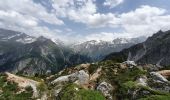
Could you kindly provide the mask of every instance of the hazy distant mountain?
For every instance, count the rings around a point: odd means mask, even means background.
[[[39,74],[44,74],[47,72],[55,72],[60,70],[68,66],[71,66],[77,64],[86,62],[90,62],[90,58],[78,54],[73,51],[69,48],[59,44],[53,42],[52,40],[42,37],[37,38],[29,36],[23,33],[9,30],[1,29],[0,30],[0,71],[10,71],[16,73],[28,74],[32,75]]]
[[[90,57],[95,61],[97,61],[103,59],[103,57],[104,57],[109,54],[113,52],[118,52],[125,48],[127,48],[133,45],[144,41],[146,39],[143,37],[139,37],[141,38],[119,38],[115,39],[112,41],[101,41],[103,40],[97,41],[95,40],[87,41],[83,43],[73,45],[72,48],[77,52],[81,54],[86,55]]]
[[[140,43],[129,48],[117,53],[113,53],[109,55],[105,58],[106,60],[109,59],[122,61],[123,60],[131,60],[135,61],[139,63],[146,64],[154,64],[167,66],[170,65],[170,31],[166,31],[166,32],[159,31],[151,37],[148,38],[145,42],[141,43]]]

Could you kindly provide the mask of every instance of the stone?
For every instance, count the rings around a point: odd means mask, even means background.
[[[153,78],[154,79],[158,82],[161,82],[159,81],[164,82],[168,82],[168,80],[160,74],[156,72],[150,72],[150,74]]]
[[[122,63],[125,64],[129,67],[132,68],[135,66],[137,66],[137,65],[134,61],[126,61]]]
[[[89,81],[89,76],[84,70],[80,70],[80,71],[70,74],[71,75],[62,76],[58,78],[51,82],[53,84],[67,82],[75,82],[75,83],[80,85],[87,84]]]
[[[147,86],[148,85],[147,82],[147,77],[145,76],[141,76],[141,77],[137,79],[137,83],[138,85]]]
[[[97,86],[97,90],[102,92],[103,95],[107,98],[109,99],[107,100],[113,100],[113,99],[110,93],[114,90],[113,89],[112,85],[106,82],[103,82],[98,85],[100,86]]]

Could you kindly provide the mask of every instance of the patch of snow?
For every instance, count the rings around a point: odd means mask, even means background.
[[[21,38],[15,41],[20,42],[25,44],[30,43],[31,43],[35,41],[36,41],[36,39],[31,37],[27,37],[25,38]]]

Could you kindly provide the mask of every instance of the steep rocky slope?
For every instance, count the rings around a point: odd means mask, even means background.
[[[154,64],[166,66],[169,66],[170,64],[169,59],[170,61],[170,31],[166,31],[166,32],[159,31],[151,37],[148,38],[145,42],[141,43],[138,44],[131,47],[127,49],[122,50],[121,52],[109,54],[105,59],[106,60],[110,59],[113,60],[122,61],[126,60],[130,60],[134,61],[138,63],[145,64]]]
[[[0,46],[0,72],[9,71],[14,73],[32,75],[43,75],[47,73],[53,73],[58,71],[68,66],[79,64],[84,62],[88,62],[92,61],[88,57],[80,55],[81,54],[76,53],[69,48],[59,44],[54,43],[52,40],[42,37],[37,38],[31,37],[23,33],[8,30],[2,29],[0,29],[0,39],[1,37]],[[23,42],[23,39],[24,40],[30,40],[28,43],[28,41]],[[18,41],[18,40],[22,40],[22,41]]]

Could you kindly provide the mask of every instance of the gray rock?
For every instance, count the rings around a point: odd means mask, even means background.
[[[168,80],[160,74],[156,72],[150,72],[150,74],[153,78],[155,80],[158,82],[168,82]]]
[[[80,70],[80,71],[70,74],[71,75],[62,76],[58,78],[51,82],[53,84],[67,82],[74,82],[78,84],[84,84],[88,83],[89,80],[89,76],[84,70]]]
[[[111,93],[113,89],[112,85],[106,82],[104,82],[100,83],[100,84],[97,88],[97,90],[102,92],[104,96],[108,98],[108,100],[113,100],[113,99],[110,93]]]
[[[148,85],[147,82],[147,77],[145,76],[141,76],[141,77],[137,79],[137,83],[138,85],[147,86]]]
[[[125,64],[130,68],[134,68],[133,67],[138,65],[133,61],[126,61],[122,63]]]

